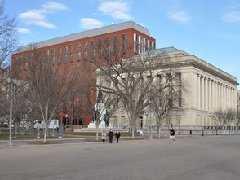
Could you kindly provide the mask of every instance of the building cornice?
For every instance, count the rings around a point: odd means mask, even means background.
[[[33,46],[38,48],[56,45],[59,44],[66,42],[73,41],[89,37],[92,37],[97,36],[103,34],[111,33],[127,29],[134,29],[140,32],[149,36],[150,36],[149,30],[138,24],[132,21],[129,21],[121,23],[117,24],[114,24],[107,26],[99,28],[97,28],[81,32],[82,33],[76,33],[60,37],[58,37],[44,41],[41,41],[33,44]],[[20,48],[22,52],[23,51],[29,50],[30,46],[24,46]]]

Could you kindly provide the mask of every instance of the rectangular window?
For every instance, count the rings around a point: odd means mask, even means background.
[[[49,62],[50,60],[50,51],[48,49],[46,52],[46,61]]]
[[[99,39],[98,42],[98,57],[101,58],[102,56],[102,39]]]
[[[114,39],[114,54],[116,55],[118,52],[118,38],[115,34]]]
[[[81,43],[78,43],[77,46],[77,61],[80,61],[81,57]]]
[[[61,48],[59,46],[57,56],[58,60],[58,64],[62,63],[61,62]]]
[[[43,63],[44,59],[44,52],[42,51],[40,51],[40,61],[42,61]]]
[[[125,55],[126,53],[126,34],[122,34],[122,54]]]
[[[83,54],[84,56],[84,60],[88,59],[87,58],[88,52],[87,54],[88,51],[87,42],[84,42],[84,54]]]
[[[142,51],[142,38],[143,37],[139,36],[139,53],[143,52]]]
[[[152,41],[150,41],[149,44],[149,49],[152,50]]]
[[[92,40],[91,43],[91,58],[95,58],[95,49],[94,40]]]
[[[110,54],[110,37],[107,37],[106,40],[106,55],[109,56]]]
[[[138,42],[139,38],[138,34],[134,34],[134,48],[135,54],[138,54],[139,52],[139,40]]]
[[[148,41],[146,37],[145,40],[145,44],[144,42],[145,50],[146,52],[148,49],[148,42],[147,44]]]
[[[64,46],[64,62],[67,63],[68,61],[68,47],[66,46]]]
[[[53,65],[55,62],[55,49],[51,49],[51,59]]]
[[[72,43],[70,46],[70,62],[73,62],[74,58],[74,45]]]

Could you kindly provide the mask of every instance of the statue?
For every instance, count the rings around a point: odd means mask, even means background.
[[[95,121],[98,121],[99,120],[99,128],[104,128],[109,127],[109,116],[104,103],[103,102],[103,95],[101,90],[100,90],[98,95],[97,102],[95,105],[95,110],[97,117],[94,118],[99,118],[99,119],[95,119]],[[96,124],[95,123],[97,122],[91,122],[88,126],[88,128],[96,128]]]

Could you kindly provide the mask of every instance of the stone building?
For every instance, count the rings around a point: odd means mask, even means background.
[[[240,90],[238,90],[237,93],[237,113],[240,114]]]
[[[169,47],[152,51],[151,59],[154,59],[157,63],[158,59],[158,55],[161,53],[167,54],[169,58],[168,63],[170,64],[174,64],[174,68],[176,73],[180,74],[180,80],[186,84],[186,91],[182,91],[182,95],[181,95],[183,103],[182,107],[183,111],[173,113],[169,118],[171,124],[178,126],[205,126],[214,125],[213,116],[214,112],[221,110],[222,111],[232,110],[236,112],[237,110],[237,79],[228,73],[223,71],[220,69],[193,55],[187,53],[183,51],[175,49],[174,47]],[[128,118],[125,111],[121,108],[115,112],[111,118],[110,122],[114,127],[119,128],[126,126],[128,126]],[[149,123],[149,113],[147,109],[142,116],[142,118],[138,120],[137,128],[145,128]],[[163,72],[163,67],[157,67],[153,70],[153,74],[155,74],[155,78]],[[156,125],[155,116],[152,112],[151,117],[151,123],[154,127]]]

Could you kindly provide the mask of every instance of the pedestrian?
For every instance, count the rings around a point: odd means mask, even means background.
[[[104,130],[102,133],[102,142],[105,143],[106,136],[106,132]]]
[[[117,139],[117,144],[121,135],[119,131],[118,130],[115,134],[115,138]]]
[[[113,141],[113,132],[111,128],[108,134],[109,138],[109,143],[112,143]]]
[[[189,137],[192,138],[192,130],[190,129],[189,133]]]
[[[175,130],[172,128],[170,131],[170,138],[175,145]]]

